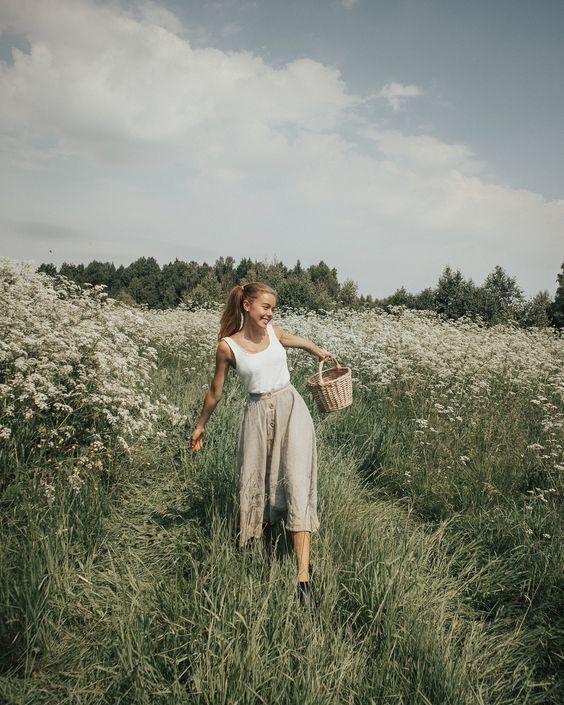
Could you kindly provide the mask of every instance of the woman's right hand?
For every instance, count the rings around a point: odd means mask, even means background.
[[[202,446],[203,439],[204,429],[200,427],[196,427],[192,433],[190,437],[190,446],[192,450],[201,450]]]

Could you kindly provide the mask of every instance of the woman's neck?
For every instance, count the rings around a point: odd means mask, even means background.
[[[248,321],[246,321],[241,329],[242,337],[251,342],[255,344],[259,344],[263,341],[266,334],[267,334],[267,330],[260,327],[252,324]]]

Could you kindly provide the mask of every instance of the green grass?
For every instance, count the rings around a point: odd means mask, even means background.
[[[295,567],[290,540],[281,533],[274,554],[268,558],[260,541],[240,551],[235,540],[235,442],[244,396],[230,378],[223,399],[208,424],[202,453],[188,451],[189,429],[137,448],[132,466],[115,467],[105,486],[88,481],[78,494],[61,483],[50,506],[39,485],[39,475],[25,471],[2,495],[0,701],[8,703],[205,703],[457,705],[549,704],[559,702],[558,662],[559,604],[561,599],[558,506],[539,503],[527,519],[536,535],[523,539],[524,510],[518,496],[537,469],[522,463],[509,478],[495,474],[512,464],[516,437],[530,441],[535,422],[519,412],[494,443],[503,448],[496,470],[488,464],[493,445],[478,428],[422,452],[414,446],[410,420],[418,397],[407,406],[400,389],[395,402],[358,396],[352,408],[323,418],[313,410],[318,431],[320,532],[312,537],[312,574],[321,604],[316,617],[301,611],[295,592]],[[194,419],[200,411],[204,379],[188,379],[171,358],[160,368],[158,388]],[[481,437],[482,470],[473,474],[458,468],[445,478],[432,470]],[[312,409],[313,403],[299,380],[293,380]],[[483,430],[494,422],[482,413]],[[484,482],[498,489],[484,493]]]

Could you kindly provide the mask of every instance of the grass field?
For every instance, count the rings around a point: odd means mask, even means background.
[[[260,541],[240,551],[235,540],[235,444],[245,396],[233,375],[227,381],[223,398],[208,423],[201,453],[190,452],[187,442],[212,373],[217,311],[141,312],[108,302],[98,293],[55,288],[46,278],[4,260],[1,267],[3,308],[11,312],[2,344],[3,415],[0,421],[2,484],[2,540],[0,544],[0,701],[8,703],[170,703],[423,704],[555,704],[562,701],[562,498],[564,384],[563,343],[549,332],[497,327],[487,330],[469,322],[445,323],[430,315],[399,310],[392,314],[345,312],[331,318],[302,313],[288,314],[277,322],[325,347],[354,369],[354,404],[348,409],[324,417],[314,406],[304,381],[318,366],[304,351],[288,350],[292,380],[312,410],[318,436],[320,532],[312,537],[312,573],[321,605],[316,617],[301,611],[295,592],[295,565],[289,541],[281,534],[274,556],[267,556]]]

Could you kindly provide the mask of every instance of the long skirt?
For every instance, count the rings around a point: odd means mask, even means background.
[[[303,398],[293,384],[289,383],[284,387],[273,392],[248,395],[238,435],[237,460],[239,491],[239,545],[243,546],[250,538],[262,536],[264,523],[274,524],[282,520],[285,528],[290,531],[317,531],[319,527],[317,512],[317,458],[316,435],[313,419]]]

